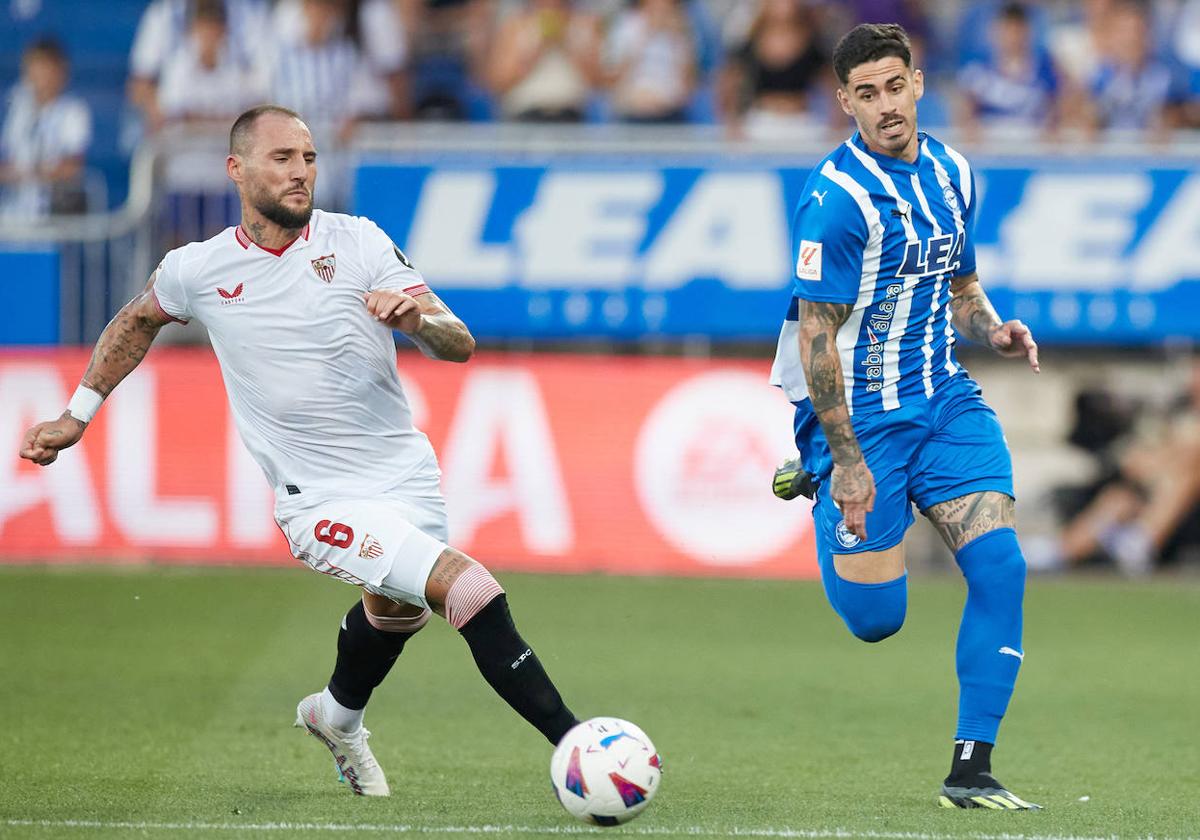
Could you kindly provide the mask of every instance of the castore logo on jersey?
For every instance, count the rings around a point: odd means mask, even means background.
[[[243,296],[244,287],[244,283],[238,283],[231,292],[219,286],[216,289],[221,298],[221,305],[226,305],[246,302]]]

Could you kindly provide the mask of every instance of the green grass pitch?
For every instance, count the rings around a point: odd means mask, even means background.
[[[361,800],[335,782],[331,759],[316,741],[291,727],[297,700],[322,686],[331,668],[337,624],[355,590],[303,570],[0,570],[0,838],[180,837],[547,836],[593,832],[642,836],[947,838],[1200,837],[1200,587],[1193,578],[1134,585],[1108,580],[1031,580],[1026,610],[1026,660],[995,756],[996,774],[1021,796],[1047,806],[1039,813],[941,811],[934,792],[947,768],[956,702],[952,645],[962,601],[961,581],[933,576],[913,579],[908,623],[898,637],[870,646],[852,639],[828,608],[817,583],[503,575],[516,619],[577,714],[625,716],[647,729],[665,759],[659,796],[642,817],[621,829],[587,829],[562,813],[547,784],[548,746],[489,691],[456,633],[437,621],[413,642],[367,711],[373,746],[395,791],[389,800]]]

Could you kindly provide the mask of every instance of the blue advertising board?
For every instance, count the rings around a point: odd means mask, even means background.
[[[480,337],[550,339],[596,336],[624,340],[656,335],[768,340],[776,335],[788,301],[791,276],[789,234],[790,216],[814,160],[706,159],[701,162],[641,156],[570,156],[508,165],[495,156],[466,153],[363,161],[356,171],[355,211],[378,221]],[[1155,164],[1151,159],[1094,160],[1038,159],[976,161],[980,205],[976,235],[980,275],[1002,315],[1024,319],[1042,342],[1151,343],[1177,337],[1200,338],[1194,311],[1200,304],[1200,166]]]

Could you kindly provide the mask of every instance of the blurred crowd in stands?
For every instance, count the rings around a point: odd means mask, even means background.
[[[847,120],[834,106],[829,56],[837,38],[858,21],[900,21],[909,31],[928,85],[921,118],[925,126],[952,127],[965,145],[994,136],[1102,138],[1110,130],[1123,130],[1150,142],[1166,140],[1175,129],[1200,127],[1200,0],[1076,0],[1072,2],[957,2],[946,0],[302,0],[149,0],[132,35],[126,91],[144,137],[172,123],[207,121],[226,124],[246,107],[267,100],[298,109],[325,142],[345,140],[363,120],[513,121],[536,123],[620,122],[634,124],[700,123],[723,126],[728,137],[785,141],[819,132],[845,133]],[[78,182],[92,133],[89,106],[71,93],[70,57],[50,33],[23,46],[20,80],[9,93],[0,146],[0,182],[6,185],[3,212],[27,215],[80,209]]]

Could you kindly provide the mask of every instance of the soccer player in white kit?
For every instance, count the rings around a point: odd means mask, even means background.
[[[308,128],[296,112],[267,104],[243,113],[232,126],[227,171],[241,195],[241,223],[205,241],[169,251],[143,292],[122,308],[101,335],[80,385],[61,418],[29,429],[19,455],[41,465],[51,464],[62,450],[79,441],[105,397],[138,365],[162,326],[196,318],[209,330],[239,434],[276,492],[275,518],[295,557],[316,570],[359,586],[363,595],[341,622],[334,672],[325,690],[300,701],[296,721],[330,748],[342,775],[357,795],[389,795],[387,780],[367,744],[362,711],[407,642],[437,612],[463,635],[484,678],[509,705],[554,744],[578,722],[513,624],[504,591],[484,566],[446,544],[447,528],[436,457],[426,436],[415,428],[397,373],[392,330],[400,330],[432,359],[466,362],[475,344],[465,325],[434,295],[402,252],[368,219],[313,210],[317,155]]]

